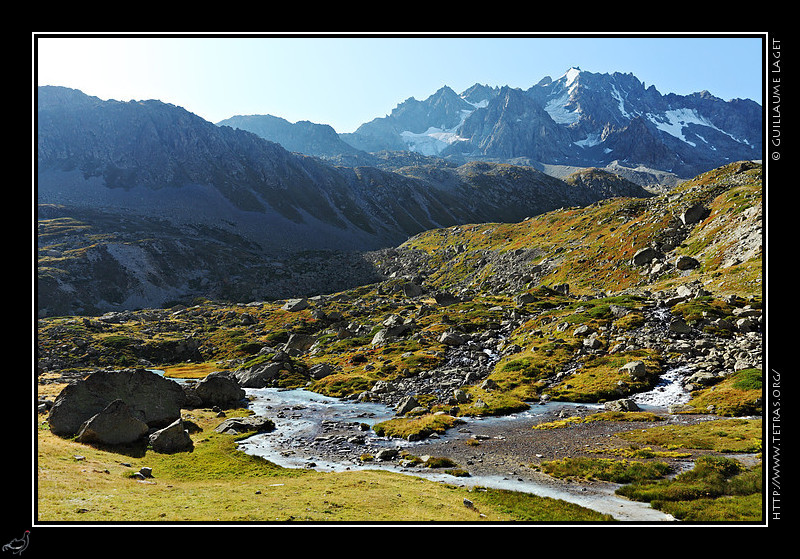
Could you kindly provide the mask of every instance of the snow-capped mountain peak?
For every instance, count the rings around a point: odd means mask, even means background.
[[[572,67],[561,77],[565,78],[565,88],[571,88],[580,74],[581,72],[579,67]]]
[[[648,88],[631,73],[593,74],[574,65],[556,80],[545,77],[527,90],[476,84],[459,95],[443,89],[424,101],[406,102],[389,116],[366,123],[353,134],[341,136],[344,140],[362,150],[403,149],[441,157],[476,158],[525,158],[540,163],[585,166],[604,166],[614,161],[672,171],[688,177],[735,160],[761,159],[762,106],[752,100],[723,101],[707,92],[687,95],[661,94],[651,84]]]

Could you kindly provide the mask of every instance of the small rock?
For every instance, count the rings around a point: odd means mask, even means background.
[[[604,403],[604,409],[612,411],[620,411],[624,412],[637,411],[640,409],[636,403],[629,399],[621,399],[619,400],[612,401]]]
[[[307,300],[303,298],[297,299],[290,299],[282,306],[282,310],[285,310],[291,312],[295,312],[303,310],[309,307],[309,304]]]
[[[627,373],[634,379],[639,379],[645,376],[647,372],[646,369],[645,362],[636,360],[629,362],[622,366],[619,370]]]
[[[699,267],[700,265],[699,261],[694,258],[687,256],[679,256],[675,263],[675,267],[680,270],[684,270],[693,269]]]

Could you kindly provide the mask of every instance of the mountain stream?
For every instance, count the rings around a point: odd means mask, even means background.
[[[339,471],[369,469],[385,469],[465,487],[487,487],[512,490],[565,500],[610,515],[619,520],[641,522],[675,521],[673,517],[651,508],[648,504],[628,500],[613,494],[618,485],[609,483],[582,484],[561,482],[539,472],[528,472],[526,480],[519,476],[493,475],[471,475],[467,477],[457,477],[426,468],[404,466],[395,460],[362,462],[342,445],[340,457],[329,447],[323,451],[324,443],[335,436],[326,434],[327,426],[349,425],[358,440],[358,454],[377,454],[382,448],[405,449],[417,456],[429,454],[425,449],[433,443],[440,444],[448,439],[465,439],[482,428],[491,428],[495,432],[520,424],[532,424],[537,416],[572,407],[603,409],[601,405],[554,402],[534,405],[524,412],[502,417],[466,419],[466,427],[452,429],[435,439],[414,442],[377,436],[372,430],[365,427],[395,417],[394,410],[381,404],[351,401],[332,398],[300,389],[288,390],[266,388],[246,390],[252,412],[270,417],[276,424],[275,431],[255,435],[240,442],[241,450],[287,468],[312,468],[322,471]],[[640,394],[634,399],[642,410],[663,411],[670,405],[684,402],[688,398],[678,380],[686,371],[677,369],[664,374],[661,383],[649,392]]]

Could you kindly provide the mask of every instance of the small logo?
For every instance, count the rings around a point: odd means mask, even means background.
[[[15,554],[19,555],[28,547],[30,531],[26,530],[21,538],[16,538],[2,547],[2,551],[9,551]]]

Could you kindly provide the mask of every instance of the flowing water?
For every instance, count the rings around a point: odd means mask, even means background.
[[[327,422],[373,425],[395,416],[393,409],[379,404],[340,400],[302,390],[246,389],[252,409],[256,414],[269,416],[276,424],[276,431],[255,435],[241,442],[240,449],[248,453],[260,456],[283,467],[294,468],[312,467],[321,471],[338,471],[368,469],[387,469],[419,477],[469,487],[478,486],[512,490],[565,500],[612,516],[619,520],[646,522],[675,520],[670,516],[651,508],[649,504],[631,501],[614,495],[615,484],[600,484],[587,491],[579,484],[556,483],[542,473],[539,480],[507,477],[478,475],[465,478],[453,476],[425,468],[404,468],[394,462],[366,463],[344,458],[337,460],[314,454],[312,441],[323,431],[322,426]],[[379,437],[370,430],[363,432],[362,452],[375,455],[381,448],[413,447],[413,454],[420,455],[425,453],[425,441],[415,442]],[[511,425],[565,407],[579,405],[564,403],[549,403],[533,406],[526,411],[512,416],[467,420],[467,431],[471,422],[499,425]],[[463,436],[456,430],[452,430],[438,439]],[[599,409],[603,406],[581,404],[580,406]],[[660,404],[664,402],[664,396],[651,400]]]
[[[641,409],[668,410],[670,406],[684,404],[689,401],[690,395],[685,389],[681,382],[681,378],[691,374],[691,368],[685,366],[669,370],[664,373],[655,387],[650,391],[637,394],[631,398]]]
[[[541,473],[541,480],[481,475],[459,478],[429,469],[408,469],[391,462],[365,463],[346,458],[339,460],[314,456],[314,439],[319,437],[327,423],[371,426],[396,416],[394,410],[382,404],[350,401],[329,397],[300,389],[289,390],[265,388],[261,389],[246,389],[250,409],[257,415],[267,416],[275,422],[277,428],[272,432],[255,435],[240,442],[240,449],[247,453],[259,456],[282,467],[293,468],[312,467],[317,470],[330,472],[364,469],[387,469],[432,480],[470,487],[478,486],[512,490],[568,501],[612,516],[618,520],[644,522],[673,521],[673,517],[651,508],[649,504],[631,501],[614,495],[615,484],[600,485],[587,492],[578,484],[566,484],[554,483]],[[688,371],[684,368],[676,368],[666,372],[653,390],[636,395],[633,399],[643,410],[663,411],[673,404],[683,403],[689,399],[679,380]],[[479,422],[483,425],[510,426],[562,408],[577,407],[602,409],[602,405],[558,403],[552,402],[532,406],[526,411],[509,416],[467,420],[467,428],[473,422]],[[425,441],[415,442],[379,437],[370,429],[362,431],[363,452],[375,455],[382,448],[415,447],[414,454],[424,454]],[[452,430],[438,440],[459,437],[458,430]]]

